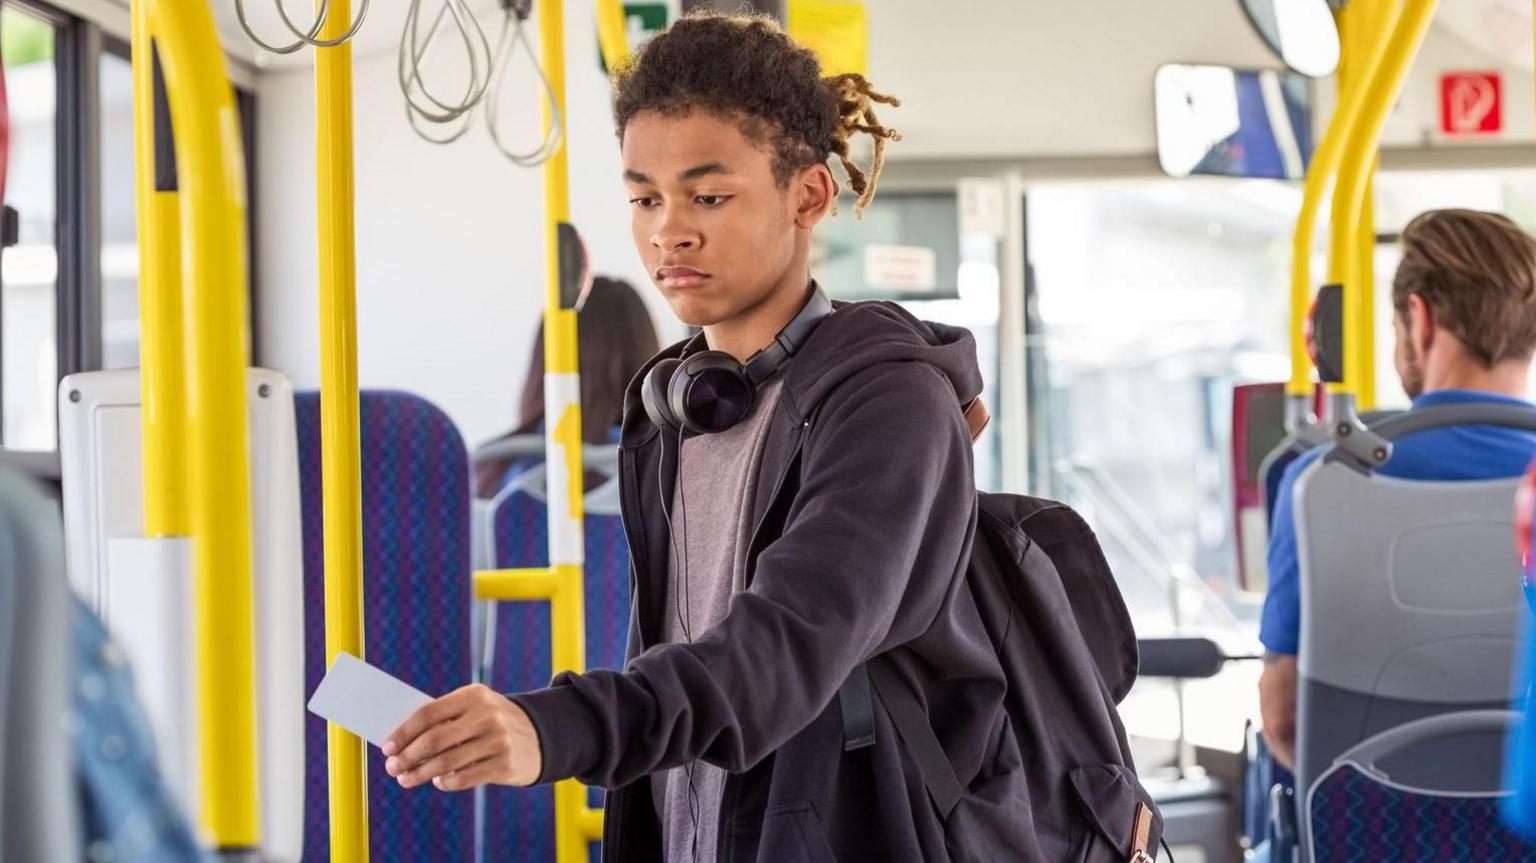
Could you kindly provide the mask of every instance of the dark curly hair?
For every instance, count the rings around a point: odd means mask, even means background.
[[[675,116],[701,108],[735,120],[751,141],[770,146],[775,154],[775,177],[785,187],[796,172],[837,155],[846,171],[850,187],[859,197],[854,212],[861,213],[874,197],[888,141],[900,140],[900,134],[880,124],[873,109],[875,103],[899,106],[899,100],[873,90],[865,77],[853,73],[823,78],[820,63],[812,51],[796,43],[769,17],[698,12],[689,14],[658,35],[615,75],[614,113],[621,142],[628,122],[640,112],[655,111]],[[860,131],[873,137],[874,161],[866,174],[851,159],[848,139]]]

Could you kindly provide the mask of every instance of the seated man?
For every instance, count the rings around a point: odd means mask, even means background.
[[[1436,210],[1417,216],[1402,234],[1403,258],[1393,283],[1395,365],[1414,409],[1455,403],[1486,402],[1533,406],[1525,400],[1536,341],[1536,240],[1501,215],[1465,210]],[[1260,683],[1261,711],[1267,743],[1279,762],[1294,770],[1297,700],[1297,659],[1300,631],[1300,579],[1293,496],[1297,478],[1323,454],[1320,448],[1302,457],[1285,472],[1278,495],[1268,551],[1269,592],[1264,607],[1260,636],[1267,653]],[[1393,477],[1428,480],[1474,480],[1519,477],[1536,457],[1536,434],[1496,427],[1449,427],[1401,438],[1380,474]]]

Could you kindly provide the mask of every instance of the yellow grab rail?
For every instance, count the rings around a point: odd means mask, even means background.
[[[186,391],[180,233],[180,202],[176,189],[158,189],[157,178],[154,41],[148,2],[133,2],[131,31],[134,85],[135,201],[138,226],[139,292],[141,331],[141,419],[143,432],[144,530],[146,537],[189,536],[190,530],[186,483],[188,478],[180,442],[186,440]]]
[[[1351,127],[1347,150],[1356,157],[1354,163],[1341,170],[1332,219],[1355,225],[1360,219],[1370,178],[1367,168],[1373,159],[1391,109],[1401,90],[1412,62],[1431,23],[1438,0],[1408,0],[1383,49],[1373,54],[1364,83],[1355,90],[1362,103]],[[1358,262],[1354,261],[1350,267],[1338,269],[1346,277],[1343,285],[1345,333],[1351,332],[1351,323],[1366,320],[1364,308],[1365,293],[1362,289]],[[1337,388],[1340,394],[1358,398],[1364,375],[1362,365],[1368,361],[1360,349],[1347,346],[1344,352],[1344,382]]]
[[[349,39],[335,46],[316,48],[317,205],[321,379],[322,488],[324,527],[326,666],[342,651],[361,657],[365,654],[360,446],[359,388],[357,368],[356,278],[354,202],[352,51]],[[328,726],[328,774],[331,860],[337,863],[364,863],[370,856],[365,742],[334,723]],[[351,0],[330,0],[320,40],[337,40],[347,32],[351,18]]]
[[[557,586],[551,600],[553,673],[583,671],[585,666],[584,597],[584,565],[581,414],[576,309],[563,307],[559,227],[569,221],[568,134],[544,167],[546,231],[546,289],[544,323],[548,543],[551,570]],[[543,106],[543,126],[547,135],[558,118],[567,118],[563,0],[552,0],[539,7],[541,51],[552,96]],[[590,841],[579,829],[588,810],[585,789],[576,781],[560,782],[555,789],[556,863],[577,863],[588,858]]]
[[[611,75],[621,70],[628,61],[628,49],[622,0],[596,0],[596,16],[598,28],[600,49],[606,67]]]
[[[1307,347],[1305,333],[1313,292],[1311,263],[1314,235],[1323,197],[1339,168],[1344,152],[1344,145],[1364,95],[1344,85],[1349,72],[1341,64],[1339,102],[1313,155],[1304,182],[1303,198],[1292,242],[1290,324],[1292,369],[1286,392],[1293,398],[1310,398],[1313,391],[1310,356]]]
[[[246,309],[245,174],[239,120],[209,4],[150,0],[149,21],[160,45],[178,155],[185,294],[187,400],[194,577],[194,626],[202,825],[218,849],[254,849],[260,842],[248,429],[246,395],[247,338]]]
[[[1329,282],[1353,286],[1360,291],[1358,314],[1344,316],[1344,352],[1357,354],[1353,366],[1362,375],[1355,383],[1361,410],[1374,407],[1374,365],[1375,343],[1373,260],[1375,244],[1374,208],[1370,200],[1378,160],[1379,134],[1366,151],[1351,150],[1355,137],[1346,140],[1346,153],[1339,171],[1330,236]],[[1350,59],[1346,75],[1341,75],[1341,88],[1351,90],[1370,87],[1369,75],[1393,31],[1397,16],[1397,3],[1380,0],[1357,0],[1339,14],[1341,39],[1346,42]],[[1351,214],[1352,203],[1343,198],[1364,184],[1360,203]]]

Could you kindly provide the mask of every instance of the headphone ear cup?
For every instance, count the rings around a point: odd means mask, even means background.
[[[704,351],[686,357],[672,373],[666,388],[666,412],[684,432],[690,435],[706,435],[725,431],[739,423],[750,411],[755,398],[755,387],[741,363],[729,354],[717,351]],[[702,390],[697,394],[692,392],[696,387]],[[695,395],[701,396],[694,405]]]
[[[666,359],[658,362],[647,373],[641,385],[642,404],[651,422],[660,430],[676,434],[681,428],[681,424],[671,411],[668,394],[673,377],[681,362],[676,359]]]

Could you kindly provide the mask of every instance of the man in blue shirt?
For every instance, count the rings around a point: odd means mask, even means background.
[[[1418,216],[1405,228],[1401,241],[1404,256],[1393,283],[1395,365],[1414,410],[1446,403],[1489,402],[1534,407],[1525,399],[1536,341],[1536,240],[1501,215],[1467,210],[1436,210]],[[1285,472],[1278,494],[1268,553],[1269,588],[1259,633],[1266,650],[1265,667],[1260,683],[1261,708],[1266,740],[1275,757],[1288,768],[1294,768],[1298,646],[1300,630],[1299,566],[1292,494],[1297,480],[1324,452],[1320,449],[1305,454]],[[1380,474],[1392,477],[1429,480],[1478,480],[1519,476],[1536,458],[1536,435],[1512,429],[1470,426],[1435,429],[1400,439]]]

